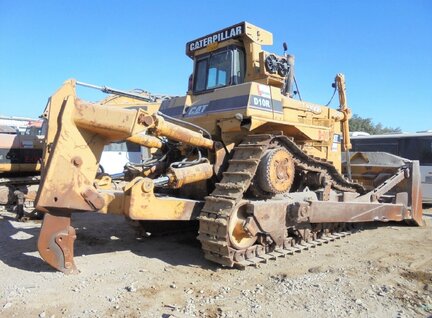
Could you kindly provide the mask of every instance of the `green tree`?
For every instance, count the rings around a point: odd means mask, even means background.
[[[372,135],[379,134],[401,133],[402,132],[400,128],[398,127],[394,128],[390,127],[384,127],[381,123],[375,124],[373,122],[371,118],[363,118],[356,114],[354,114],[350,120],[349,123],[349,127],[351,132],[358,131],[366,132]]]

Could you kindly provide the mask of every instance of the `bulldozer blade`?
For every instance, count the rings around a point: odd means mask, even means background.
[[[44,219],[38,241],[38,249],[42,259],[54,268],[66,274],[78,273],[78,271],[74,262],[74,251],[73,247],[76,236],[75,229],[70,225],[71,221],[71,217],[70,213],[54,213],[45,213]]]
[[[420,226],[424,225],[423,217],[422,200],[421,178],[420,165],[419,161],[413,161],[413,164],[411,172],[411,187],[410,191],[411,203],[411,209],[412,221],[406,222],[411,224]]]

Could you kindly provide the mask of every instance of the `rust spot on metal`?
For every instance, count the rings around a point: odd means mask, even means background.
[[[74,166],[79,167],[81,166],[83,162],[81,158],[82,157],[76,156],[74,157],[73,157],[71,161]]]
[[[87,188],[82,194],[83,197],[88,204],[92,206],[95,210],[99,210],[103,208],[105,204],[104,198],[94,189],[90,188]]]
[[[149,127],[153,125],[154,124],[154,120],[152,116],[147,115],[143,114],[140,114],[138,118],[138,123],[143,125],[147,127]]]

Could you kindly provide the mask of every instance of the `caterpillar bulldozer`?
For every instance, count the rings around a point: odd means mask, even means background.
[[[351,113],[347,105],[344,75],[338,73],[334,83],[339,95],[340,109],[335,109],[298,99],[295,94],[294,57],[286,53],[279,55],[263,51],[262,46],[272,44],[272,34],[247,22],[243,22],[186,43],[186,54],[193,60],[194,68],[186,96],[169,98],[158,104],[137,96],[126,95],[137,102],[133,107],[87,102],[76,97],[76,80],[69,80],[49,99],[47,146],[44,152],[41,183],[36,200],[36,208],[45,214],[38,242],[39,255],[51,266],[65,273],[77,272],[73,250],[76,233],[71,224],[71,213],[114,213],[139,221],[199,221],[198,239],[206,259],[227,267],[252,265],[328,242],[349,234],[353,223],[379,221],[405,221],[418,225],[422,224],[422,207],[419,183],[419,163],[387,154],[383,165],[379,154],[357,153],[351,155],[348,123]],[[113,187],[96,179],[98,163],[105,144],[125,140],[150,148],[151,157],[139,164],[130,165],[124,175],[122,187]],[[342,174],[341,152],[349,156],[345,166],[346,176]]]

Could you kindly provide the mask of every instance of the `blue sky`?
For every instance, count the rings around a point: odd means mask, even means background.
[[[81,81],[123,89],[141,88],[156,93],[182,95],[186,92],[188,77],[192,70],[192,62],[185,54],[185,45],[188,41],[241,21],[247,21],[272,32],[274,36],[274,45],[264,49],[282,54],[282,42],[287,41],[290,53],[296,55],[296,75],[303,99],[326,105],[332,93],[331,83],[336,73],[342,72],[346,75],[348,102],[353,111],[363,117],[370,117],[386,126],[399,127],[404,131],[418,131],[432,128],[432,1],[281,1],[272,3],[260,1],[122,1],[118,0],[90,1],[26,1],[0,0],[0,115],[36,117],[41,114],[50,95],[68,78],[75,78]],[[98,99],[103,96],[81,89],[79,93],[81,97]],[[338,107],[336,99],[331,106]]]

